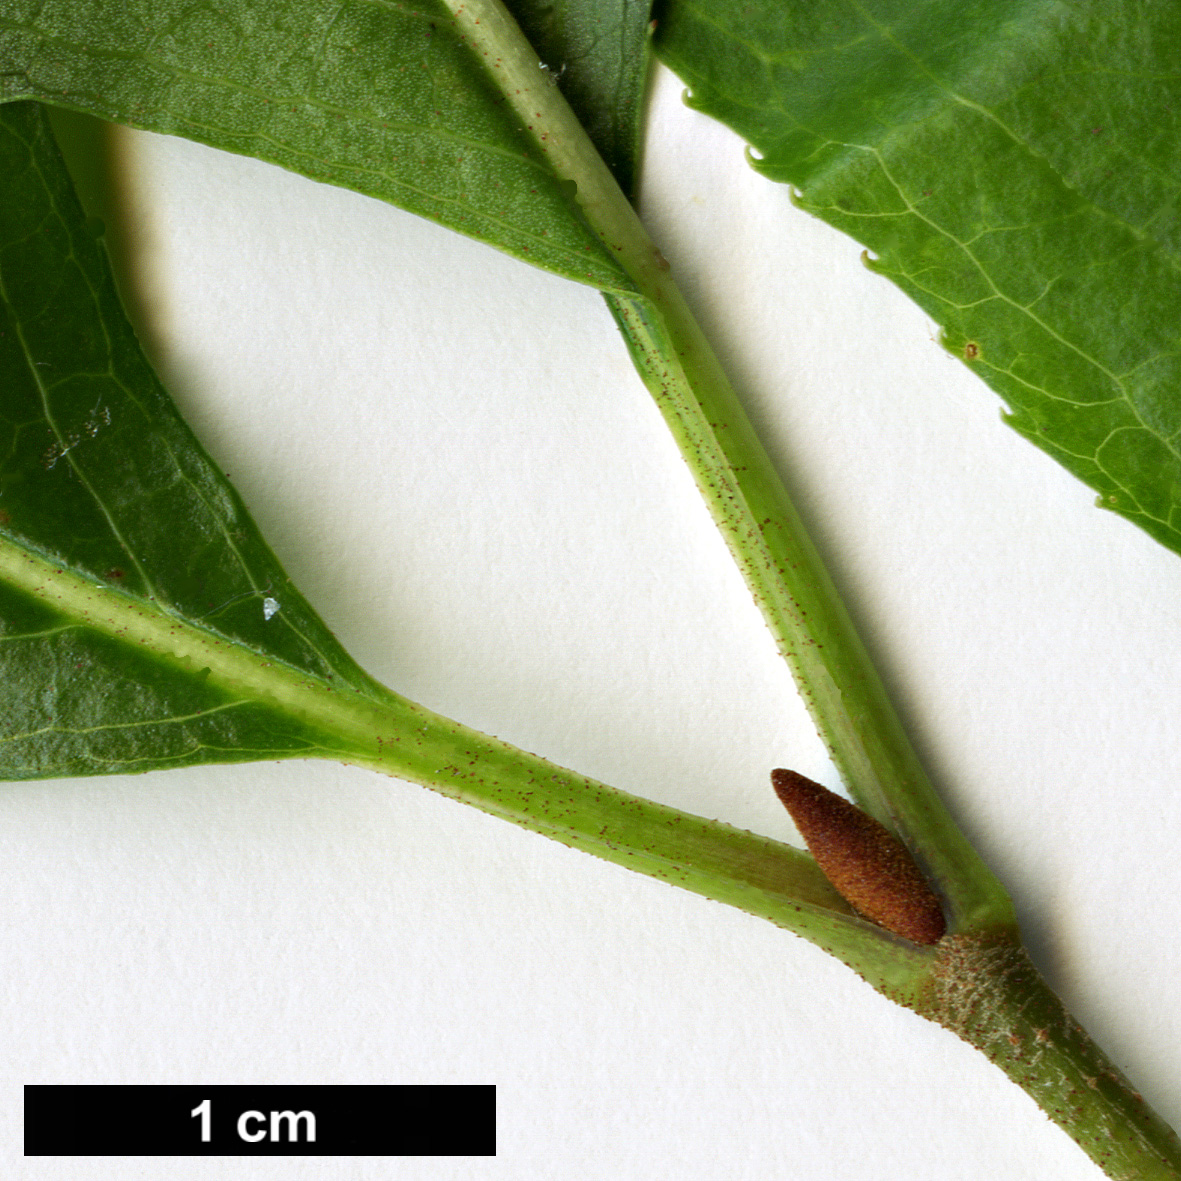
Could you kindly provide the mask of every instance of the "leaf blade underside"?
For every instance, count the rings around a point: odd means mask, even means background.
[[[1181,243],[1181,80],[1172,51],[1181,38],[1181,10],[1171,5],[1066,4],[1000,0],[970,7],[947,0],[903,4],[893,0],[836,0],[805,6],[664,0],[657,13],[656,53],[692,87],[691,105],[735,128],[759,153],[752,163],[765,176],[795,186],[798,205],[861,241],[874,254],[870,267],[892,280],[941,325],[945,343],[1008,403],[1007,422],[1099,493],[1099,504],[1132,520],[1167,547],[1181,552]]]
[[[0,0],[0,100],[34,98],[140,128],[183,136],[386,200],[554,272],[607,291],[631,294],[633,282],[581,216],[571,185],[555,173],[472,44],[462,35],[443,0],[425,0],[415,5],[372,0],[236,0],[213,7],[177,0],[128,4],[123,0],[81,0],[52,8],[31,0]],[[582,103],[616,103],[594,117],[601,144],[627,176],[635,138],[629,122],[638,106],[644,53],[635,0],[618,0],[594,17],[587,5],[566,5],[555,15],[532,3],[522,5],[558,57],[569,55],[575,65],[570,84]],[[587,86],[580,64],[615,60],[615,82],[606,94]],[[618,38],[619,53],[602,54],[609,30]]]
[[[435,714],[376,683],[353,662],[288,580],[233,489],[188,429],[142,355],[121,310],[102,246],[91,233],[39,103],[11,103],[0,107],[0,420],[0,780],[137,772],[206,763],[321,756],[396,775],[586,852],[764,917],[828,947],[881,987],[902,988],[927,965],[924,955],[855,917],[807,854],[786,845],[611,788]]]
[[[0,536],[7,531],[24,548],[120,592],[158,604],[167,618],[180,618],[316,679],[372,701],[410,706],[358,669],[287,579],[232,488],[200,448],[141,354],[93,241],[83,231],[72,190],[39,118],[7,105],[0,163],[8,183],[0,223],[20,308],[6,300],[14,329],[0,338],[0,360],[15,377],[3,413],[12,439],[0,476]],[[44,692],[15,696],[0,732],[0,766],[7,777],[79,774],[281,756],[343,755],[338,735],[294,723],[291,712],[216,691],[212,683],[161,671],[158,659],[101,651],[111,638],[88,635],[81,652],[69,651],[77,625],[7,585],[0,594],[10,686],[29,682],[28,671],[39,666]],[[647,3],[537,5],[524,0],[517,6],[542,36],[548,52],[568,66],[556,80],[573,90],[622,176],[635,175],[641,93],[646,74]],[[40,18],[90,31],[91,41],[73,46],[74,60],[49,59],[49,71],[87,71],[86,54],[129,63],[128,38],[147,27],[136,15],[100,2]],[[496,115],[504,100],[490,95],[484,70],[468,61],[456,86]],[[365,11],[438,27],[450,19],[442,5],[438,22],[404,7],[361,3]],[[0,0],[0,59],[29,51],[2,32],[19,6]],[[561,184],[558,221],[593,239]],[[135,724],[101,721],[117,697],[128,705]],[[389,69],[403,69],[415,52],[394,39]],[[212,45],[190,45],[194,62],[208,69]],[[520,127],[502,119],[497,134],[524,143]],[[72,285],[59,282],[63,255],[78,272]],[[159,124],[176,114],[161,101],[149,119]],[[257,67],[269,49],[265,43],[245,54]],[[132,68],[121,81],[133,91],[144,80]],[[469,52],[448,23],[454,56]],[[53,305],[49,316],[29,318],[30,305]],[[71,304],[78,313],[68,332],[61,330]],[[60,408],[46,402],[45,384],[53,385]],[[45,232],[29,232],[29,220],[46,219]],[[113,470],[123,474],[117,482],[94,477]],[[520,254],[504,235],[493,244]],[[46,725],[45,718],[65,714],[71,721]],[[3,86],[11,94],[14,73],[7,71]],[[326,179],[349,183],[340,171]],[[246,5],[256,19],[264,10]]]
[[[121,603],[136,603],[152,615],[161,637],[177,627],[192,627],[215,645],[250,652],[307,679],[378,701],[385,693],[358,667],[287,578],[238,496],[186,426],[142,354],[120,305],[101,246],[89,232],[40,108],[23,102],[0,107],[0,368],[6,393],[0,411],[0,545],[9,564],[23,557],[48,571],[58,568]],[[94,630],[71,611],[32,593],[38,574],[0,584],[0,774],[7,778],[90,773],[316,753],[324,735],[274,709],[263,693],[251,698],[229,693],[212,680]]]

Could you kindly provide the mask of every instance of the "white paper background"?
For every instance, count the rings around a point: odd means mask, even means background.
[[[6,786],[0,804],[1,992],[6,1068],[0,1139],[10,1174],[55,1181],[75,1178],[718,1179],[1074,1181],[1100,1175],[1018,1090],[956,1038],[887,1003],[834,960],[765,923],[563,848],[413,786],[337,765],[290,763]],[[127,134],[150,344],[185,415],[242,492],[293,578],[363,665],[410,698],[620,787],[788,840],[794,832],[768,790],[767,770],[785,764],[837,786],[829,762],[598,296],[374,201],[174,139]],[[806,216],[744,164],[739,140],[681,106],[677,82],[661,74],[652,116],[642,210],[799,501],[951,809],[1014,893],[1036,960],[1082,1020],[1169,1120],[1181,1123],[1178,814],[1181,562],[1124,521],[1095,510],[1092,494],[1001,424],[997,399],[936,344],[934,326],[888,283],[859,265],[859,247]],[[72,1161],[20,1159],[21,1083],[497,1083],[500,1145],[496,1159]]]

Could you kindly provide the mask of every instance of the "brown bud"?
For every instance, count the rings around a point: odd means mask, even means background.
[[[771,774],[773,789],[790,814],[814,859],[835,888],[858,912],[893,933],[920,944],[935,944],[945,934],[946,926],[941,904],[904,845],[876,820],[831,791],[792,770],[776,769]]]

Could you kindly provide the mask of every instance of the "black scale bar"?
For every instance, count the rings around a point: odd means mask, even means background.
[[[495,1156],[496,1087],[488,1085],[286,1086],[24,1086],[24,1156]]]

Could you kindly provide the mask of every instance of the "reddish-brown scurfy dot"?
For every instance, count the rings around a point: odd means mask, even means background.
[[[834,887],[858,912],[893,933],[920,944],[935,944],[945,934],[946,926],[941,904],[903,844],[876,820],[831,791],[792,770],[776,769],[771,774],[773,788],[793,819],[815,861]]]

